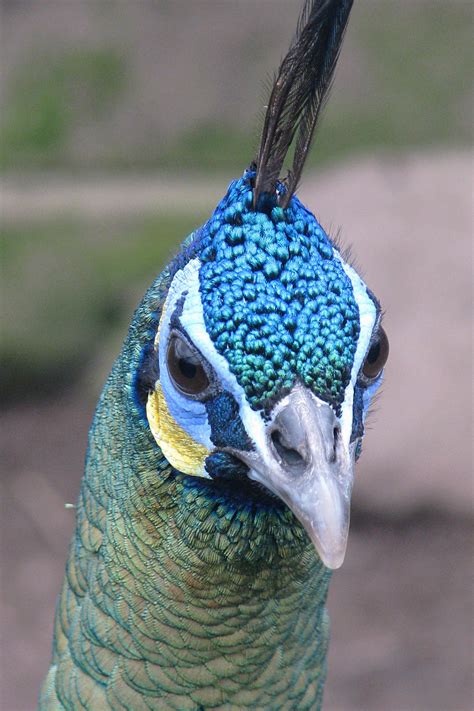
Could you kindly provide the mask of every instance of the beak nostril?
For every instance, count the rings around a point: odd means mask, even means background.
[[[337,453],[337,449],[340,433],[340,427],[338,426],[333,428],[333,445],[331,458],[331,462],[335,462],[336,460]]]
[[[306,466],[306,462],[303,456],[295,449],[289,447],[284,443],[282,435],[279,430],[276,429],[271,432],[271,441],[278,455],[284,464],[293,469],[301,469]]]

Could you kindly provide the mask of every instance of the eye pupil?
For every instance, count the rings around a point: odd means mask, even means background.
[[[372,379],[378,376],[381,372],[387,360],[389,352],[389,342],[386,334],[383,328],[380,327],[379,332],[367,355],[362,368],[362,372],[366,378]]]
[[[379,356],[380,352],[380,343],[379,341],[373,345],[370,349],[368,355],[366,359],[366,362],[370,364],[374,364],[377,360]]]
[[[197,373],[197,366],[191,361],[181,357],[178,361],[178,365],[182,375],[186,378],[191,379],[195,378]]]
[[[170,377],[177,390],[186,395],[191,396],[196,396],[201,395],[206,391],[209,386],[209,378],[198,354],[188,344],[181,335],[177,333],[173,333],[170,338],[167,351],[167,364]]]

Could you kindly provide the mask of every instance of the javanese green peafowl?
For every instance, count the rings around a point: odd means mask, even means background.
[[[322,700],[329,632],[325,602],[332,568],[341,566],[346,545],[354,464],[360,453],[367,409],[381,381],[388,350],[378,301],[295,193],[320,112],[329,88],[352,5],[352,1],[316,0],[305,4],[294,39],[272,86],[257,159],[230,187],[208,222],[186,239],[176,257],[151,286],[135,314],[126,341],[102,393],[91,429],[74,535],[56,615],[52,664],[41,691],[40,710],[97,710],[320,709]],[[279,177],[291,144],[295,150],[287,177]]]

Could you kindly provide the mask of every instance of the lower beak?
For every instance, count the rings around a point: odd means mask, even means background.
[[[329,405],[317,398],[305,387],[299,385],[276,406],[270,424],[266,427],[264,441],[256,442],[256,448],[249,452],[234,452],[250,467],[249,477],[263,485],[283,500],[289,507],[305,528],[323,563],[329,568],[335,569],[341,566],[345,555],[349,525],[350,505],[354,466],[354,448],[344,444],[338,419]]]

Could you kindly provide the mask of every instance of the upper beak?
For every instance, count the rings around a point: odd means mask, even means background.
[[[235,452],[250,468],[249,477],[261,483],[284,501],[303,525],[323,562],[329,568],[335,569],[341,566],[345,555],[349,525],[350,505],[354,466],[354,447],[344,444],[338,419],[329,405],[316,397],[305,387],[298,385],[274,409],[271,422],[266,426],[263,441],[256,441],[256,448],[249,452]]]

